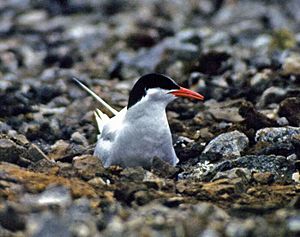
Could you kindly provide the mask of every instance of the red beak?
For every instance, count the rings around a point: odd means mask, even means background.
[[[181,88],[175,91],[169,92],[172,94],[179,97],[184,97],[200,100],[204,100],[204,96],[200,94],[185,88],[181,87],[179,87]]]

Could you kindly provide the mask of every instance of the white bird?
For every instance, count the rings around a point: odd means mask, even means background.
[[[104,166],[118,165],[124,167],[141,166],[145,168],[151,167],[153,158],[157,157],[174,166],[179,162],[173,146],[171,134],[165,110],[167,105],[177,97],[186,97],[201,100],[205,99],[202,95],[185,88],[181,87],[169,77],[161,74],[152,73],[140,77],[133,87],[130,93],[127,107],[118,112],[77,79],[73,78],[77,83],[102,104],[105,108],[111,112],[114,116],[110,118],[98,109],[95,111],[95,115],[99,132],[98,139],[94,153],[94,156],[100,158]]]

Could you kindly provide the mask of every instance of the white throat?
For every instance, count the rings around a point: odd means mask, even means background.
[[[155,119],[159,119],[159,117],[167,118],[166,117],[165,110],[167,105],[176,98],[174,95],[170,94],[169,95],[167,90],[165,90],[156,88],[152,88],[147,90],[147,94],[139,101],[134,105],[128,109],[126,116],[127,118],[132,117],[132,119],[136,119],[139,117],[146,116],[148,120]]]

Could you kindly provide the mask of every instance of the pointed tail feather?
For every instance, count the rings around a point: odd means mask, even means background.
[[[98,109],[97,108],[95,112],[94,110],[94,113],[96,120],[99,133],[101,134],[103,129],[104,124],[110,119],[108,116]]]
[[[101,133],[103,129],[104,124],[100,117],[97,113],[98,112],[94,111],[94,114],[96,121],[99,133],[101,134]]]
[[[113,114],[113,115],[117,115],[118,113],[118,111],[117,111],[108,104],[101,98],[95,93],[82,83],[78,78],[74,77],[71,78],[76,82],[86,91],[94,98],[103,106]]]

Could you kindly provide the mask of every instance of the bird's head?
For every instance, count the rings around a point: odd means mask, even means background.
[[[166,105],[177,97],[185,97],[199,100],[203,100],[205,97],[200,94],[185,88],[181,87],[173,80],[171,78],[164,75],[155,73],[150,73],[152,74],[147,74],[143,76],[136,82],[131,91],[129,97],[128,105],[127,107],[128,109],[133,106],[144,98],[147,99],[158,102],[162,102]]]

